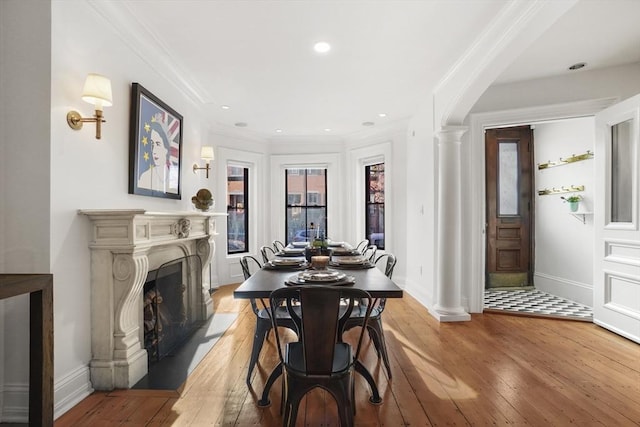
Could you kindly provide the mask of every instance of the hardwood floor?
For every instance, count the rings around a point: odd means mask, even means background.
[[[393,375],[393,380],[388,380],[381,362],[377,360],[373,347],[368,342],[363,361],[376,378],[384,401],[379,407],[368,403],[369,392],[361,377],[357,377],[357,426],[477,426],[494,425],[567,426],[640,426],[640,346],[590,323],[492,314],[472,315],[471,322],[439,323],[415,300],[406,294],[402,300],[388,300],[384,315],[385,331]],[[264,410],[256,406],[265,381],[277,358],[272,335],[265,345],[250,390],[244,383],[255,323],[247,301],[232,299],[233,286],[225,286],[215,293],[216,311],[242,313],[178,391],[122,390],[94,393],[56,421],[54,426],[194,426],[213,425],[236,426],[280,426],[282,422],[279,412],[280,384],[278,379],[271,393],[272,405]],[[300,410],[298,426],[337,426],[335,402],[320,389],[309,394]]]

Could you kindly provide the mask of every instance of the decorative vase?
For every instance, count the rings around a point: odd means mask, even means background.
[[[569,206],[571,212],[576,212],[578,209],[579,205],[579,201],[574,201],[576,202],[568,202]]]
[[[214,206],[214,201],[211,192],[207,189],[200,189],[195,196],[193,196],[191,200],[194,205],[196,209],[206,212]]]

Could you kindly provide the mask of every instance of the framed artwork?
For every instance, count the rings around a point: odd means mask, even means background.
[[[129,184],[129,194],[133,194],[174,199],[181,199],[181,173],[183,117],[147,90],[138,83],[132,83],[130,127]]]

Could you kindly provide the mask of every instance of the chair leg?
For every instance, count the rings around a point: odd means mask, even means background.
[[[267,321],[257,318],[252,350],[248,371],[246,379],[246,384],[250,386],[252,372],[258,360],[260,352],[267,334],[271,328],[271,323]]]
[[[374,339],[374,343],[378,351],[378,357],[382,356],[382,359],[385,366],[388,374],[388,378],[391,379],[392,375],[387,351],[386,342],[382,325],[382,321],[379,317],[375,319],[371,319],[367,326],[369,332],[374,334],[377,337]]]

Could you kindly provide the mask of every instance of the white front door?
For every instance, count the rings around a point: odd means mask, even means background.
[[[609,107],[596,115],[596,139],[595,143],[596,181],[594,211],[595,245],[594,264],[594,322],[614,332],[640,343],[640,230],[638,217],[640,193],[640,94],[634,97]]]

